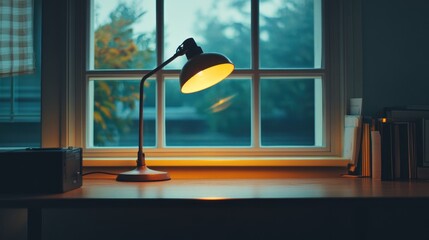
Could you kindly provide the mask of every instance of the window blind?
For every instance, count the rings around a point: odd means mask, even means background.
[[[0,77],[4,77],[34,72],[34,60],[33,37],[33,0],[1,0],[0,3]]]

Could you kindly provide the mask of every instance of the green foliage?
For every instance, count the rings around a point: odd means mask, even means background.
[[[261,37],[260,42],[260,57],[261,67],[266,68],[314,68],[314,11],[313,0],[289,0],[287,1],[282,1],[283,5],[278,8],[273,16],[267,16],[261,15],[260,18],[261,25],[260,30],[260,34],[266,37]]]
[[[138,98],[138,83],[137,81],[95,81],[94,94],[95,98],[94,103],[94,146],[102,146],[107,144],[116,142],[120,132],[126,132],[130,130],[129,126],[132,124],[130,118],[118,117],[117,107],[116,103],[120,102],[125,105],[124,107],[131,110],[135,109],[137,106],[136,101]]]
[[[151,41],[151,36],[147,33],[142,33],[135,36],[132,26],[146,13],[136,8],[134,4],[129,6],[124,3],[119,3],[116,9],[109,15],[110,21],[100,26],[95,30],[94,35],[95,44],[94,47],[94,64],[95,69],[139,69],[148,68],[147,64],[153,62],[154,54],[155,54],[153,49],[149,48],[149,44]]]
[[[136,36],[132,27],[145,13],[135,7],[135,4],[128,5],[124,3],[120,3],[115,10],[110,13],[108,22],[98,27],[94,33],[94,64],[95,69],[139,69],[146,68],[154,62],[154,51],[147,46],[151,40],[151,35],[144,33]],[[139,89],[139,81],[95,81],[94,104],[94,146],[101,146],[116,143],[119,133],[129,131],[132,123],[130,119],[126,117],[118,115],[117,104],[120,103],[127,109],[132,110],[138,107]]]
[[[314,68],[314,17],[313,0],[299,0],[277,1],[261,0],[260,5],[275,3],[269,15],[260,14],[260,55],[259,59],[261,68],[284,68],[288,69],[301,68]],[[251,33],[250,25],[243,21],[237,21],[233,19],[250,19],[249,7],[250,1],[246,0],[232,0],[228,9],[234,9],[233,17],[227,21],[221,21],[219,17],[218,5],[221,1],[215,1],[209,12],[201,13],[201,21],[198,28],[205,41],[204,49],[220,52],[229,57],[237,68],[250,68],[251,51],[250,47]],[[261,113],[265,116],[275,116],[275,113],[282,112],[285,117],[291,121],[304,125],[314,125],[314,81],[308,79],[294,80],[282,78],[275,81],[270,81],[261,89],[266,97],[262,100]],[[209,118],[211,125],[216,125],[223,132],[235,132],[237,126],[243,126],[242,121],[250,117],[246,111],[230,111],[226,119]],[[241,103],[233,103],[232,109],[239,108]],[[225,89],[230,87],[225,85]]]
[[[232,20],[223,22],[219,20],[219,15],[222,11],[218,5],[222,3],[221,1],[214,1],[209,12],[199,12],[197,19],[201,19],[197,26],[198,36],[203,39],[204,51],[209,52],[220,52],[229,58],[234,64],[236,68],[250,68],[251,62],[251,46],[250,38],[251,30],[247,20],[242,22]],[[238,18],[250,19],[250,12],[247,11],[250,1],[244,0],[235,0],[230,2],[230,6],[228,11],[233,11]]]

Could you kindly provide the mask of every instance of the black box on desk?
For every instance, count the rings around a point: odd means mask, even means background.
[[[6,151],[0,151],[0,193],[61,193],[75,189],[82,186],[82,148],[29,148],[29,149]]]

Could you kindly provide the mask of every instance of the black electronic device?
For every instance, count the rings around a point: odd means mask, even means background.
[[[82,148],[30,148],[19,150],[0,151],[0,193],[63,193],[78,188],[82,186]]]

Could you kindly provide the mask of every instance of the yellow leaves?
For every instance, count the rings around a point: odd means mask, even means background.
[[[102,117],[99,112],[94,112],[94,121],[97,123],[105,122],[104,121]]]
[[[106,95],[110,96],[111,94],[111,90],[109,86],[106,82],[102,81],[101,80],[98,84],[99,87],[104,91]]]
[[[127,49],[127,53],[128,52],[132,54],[133,54],[138,51],[136,44],[133,42],[131,42],[128,47]]]
[[[116,57],[121,54],[122,51],[118,50],[120,49],[113,48],[109,48],[107,53],[109,57],[113,58]]]
[[[98,28],[94,34],[94,58],[95,68],[126,68],[128,63],[138,51],[137,47],[132,40],[125,39],[119,35],[118,28],[113,28],[108,24]]]
[[[139,99],[139,95],[140,97],[139,93],[134,93],[130,95],[132,96],[130,97],[133,97],[135,99]]]
[[[94,120],[96,123],[101,125],[102,129],[107,129],[107,126],[103,118],[100,113],[95,111],[94,114]]]
[[[115,106],[113,103],[106,101],[102,102],[104,103],[102,105],[101,103],[96,101],[94,104],[95,107],[94,112],[94,119],[95,123],[100,125],[102,128],[103,129],[107,129],[105,118],[112,119],[112,112],[115,108]]]
[[[110,112],[109,108],[108,108],[104,106],[100,106],[100,110],[106,117],[111,118],[112,116],[111,112]]]

